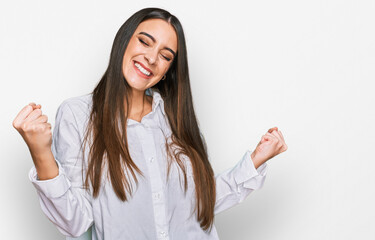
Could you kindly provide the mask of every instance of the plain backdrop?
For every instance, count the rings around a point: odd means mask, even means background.
[[[375,158],[373,152],[375,141],[375,85],[375,1],[338,0],[202,1],[35,1],[0,1],[0,26],[1,128],[0,146],[1,166],[0,239],[64,239],[57,229],[42,213],[35,189],[28,179],[28,173],[33,164],[27,146],[12,125],[12,121],[20,110],[30,102],[41,103],[43,112],[54,126],[56,110],[63,100],[91,92],[106,69],[115,34],[124,21],[143,7],[162,7],[180,18],[185,31],[194,104],[201,129],[207,141],[210,159],[216,174],[234,166],[248,149],[254,150],[262,135],[270,128],[276,126],[282,131],[289,149],[269,161],[268,175],[263,188],[250,194],[244,202],[218,215],[215,222],[220,238],[224,240],[324,240],[375,239]]]

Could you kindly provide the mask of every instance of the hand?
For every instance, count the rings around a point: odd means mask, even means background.
[[[30,103],[21,110],[16,117],[13,122],[13,126],[21,135],[29,148],[30,151],[33,156],[37,156],[45,154],[47,152],[51,151],[52,137],[51,124],[47,122],[49,118],[45,115],[42,115],[41,104]]]
[[[252,152],[251,156],[256,168],[265,162],[277,155],[287,150],[288,149],[281,131],[279,131],[277,127],[276,127],[269,129],[267,133],[263,135],[255,150]]]

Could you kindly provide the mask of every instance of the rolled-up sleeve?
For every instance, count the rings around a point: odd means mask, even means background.
[[[232,168],[227,170],[220,174],[216,176],[216,193],[215,214],[217,214],[240,203],[252,192],[262,187],[264,183],[266,177],[267,169],[267,163],[264,163],[256,169],[251,158],[251,151],[247,150],[240,161]]]
[[[39,180],[35,166],[33,166],[31,170],[29,172],[29,178],[34,186],[37,190],[38,192],[42,192],[46,197],[51,198],[56,198],[60,197],[66,193],[66,191],[68,191],[71,186],[70,182],[66,177],[64,170],[59,162],[60,161],[56,161],[57,164],[59,169],[59,174],[55,178],[46,180]]]
[[[29,178],[36,189],[42,210],[51,222],[53,222],[60,232],[66,236],[77,237],[86,232],[93,223],[93,214],[91,202],[91,195],[83,188],[82,173],[82,157],[81,148],[82,134],[78,127],[77,121],[67,99],[59,107],[56,114],[55,127],[53,131],[52,147],[52,151],[59,169],[58,175],[52,179],[44,180],[38,180],[37,172],[34,165],[29,172]]]

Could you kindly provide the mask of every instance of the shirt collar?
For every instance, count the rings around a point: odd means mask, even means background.
[[[152,108],[152,112],[155,112],[158,106],[160,105],[161,110],[164,116],[165,116],[164,102],[160,94],[157,89],[148,88],[146,91],[146,95],[149,95],[153,97]]]
[[[149,88],[146,91],[146,95],[149,95],[153,97],[152,108],[152,114],[155,114],[157,111],[158,105],[161,109],[161,111],[163,115],[163,117],[165,117],[164,102],[158,90]],[[146,126],[158,128],[159,127],[157,122],[153,121],[148,120],[150,119],[145,119],[143,122]],[[127,121],[127,125],[129,126],[137,124],[139,124],[139,122],[128,118]]]

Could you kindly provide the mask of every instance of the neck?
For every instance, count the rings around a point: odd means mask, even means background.
[[[130,97],[129,101],[131,101],[131,105],[130,112],[129,116],[134,117],[139,117],[143,116],[144,112],[145,111],[146,111],[147,106],[149,103],[147,98],[146,97],[145,91],[140,91],[132,90],[132,94],[131,92]]]

